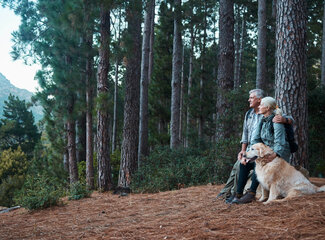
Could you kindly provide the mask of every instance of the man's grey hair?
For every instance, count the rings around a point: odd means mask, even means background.
[[[263,98],[264,96],[264,91],[261,89],[252,89],[254,90],[250,90],[249,93],[250,94],[255,93],[256,97],[259,98]]]

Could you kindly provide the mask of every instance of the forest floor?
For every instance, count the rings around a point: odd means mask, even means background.
[[[151,239],[277,239],[325,239],[325,192],[294,199],[283,203],[274,203],[267,205],[258,202],[242,205],[229,205],[220,200],[215,200],[216,196],[223,185],[210,185],[185,188],[178,190],[153,194],[130,194],[124,197],[110,193],[102,193],[94,192],[90,198],[74,201],[63,200],[63,205],[43,210],[31,211],[20,209],[0,214],[0,239]],[[311,181],[317,185],[325,185],[325,179],[312,178]]]

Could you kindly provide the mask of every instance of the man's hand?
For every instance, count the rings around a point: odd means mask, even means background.
[[[284,117],[280,115],[275,115],[274,119],[273,117],[273,122],[276,123],[287,123],[287,119]]]
[[[243,156],[243,155],[247,152],[243,150],[239,152],[238,155],[238,160],[242,160]]]

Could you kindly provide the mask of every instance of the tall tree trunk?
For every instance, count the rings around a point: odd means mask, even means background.
[[[140,77],[141,71],[141,22],[142,14],[141,16],[142,9],[141,0],[133,0],[135,1],[130,1],[127,10],[126,19],[128,23],[127,33],[130,41],[127,46],[127,62],[125,84],[125,95],[124,116],[123,137],[120,168],[118,184],[119,191],[129,191],[132,175],[136,171],[138,166],[137,162],[138,154],[139,126]]]
[[[67,141],[68,149],[69,163],[69,167],[70,185],[78,181],[78,172],[76,156],[76,135],[75,126],[76,128],[75,121],[72,116],[74,105],[74,100],[72,96],[70,96],[68,102],[69,102],[68,106],[68,110],[67,131]]]
[[[206,61],[205,63],[206,54],[206,50],[207,26],[207,12],[206,14],[207,9],[206,4],[206,0],[204,3],[204,9],[203,36],[203,40],[201,50],[201,62],[200,71],[201,69],[200,78],[200,106],[199,119],[198,132],[198,136],[199,140],[203,139],[203,130],[205,122],[203,111],[204,108],[203,103],[204,86],[205,76],[205,67]]]
[[[321,69],[321,82],[322,86],[324,86],[325,88],[325,2],[324,0],[323,13],[323,25],[322,42],[322,52]]]
[[[83,111],[81,111],[81,114],[78,119],[76,123],[77,127],[77,140],[76,145],[77,143],[76,152],[77,150],[76,154],[77,162],[85,161],[86,159],[86,118],[86,113]],[[83,97],[85,96],[83,93]]]
[[[98,171],[98,186],[100,191],[106,191],[111,189],[112,185],[111,167],[110,162],[109,139],[109,116],[107,102],[106,104],[108,93],[108,82],[109,60],[110,32],[110,11],[109,6],[105,5],[102,3],[100,7],[100,37],[99,60],[97,82],[97,95],[100,106],[97,111],[97,149]]]
[[[240,79],[239,78],[239,67],[240,49],[241,40],[240,27],[240,23],[241,15],[240,17],[241,12],[238,3],[235,8],[236,9],[235,26],[235,44],[234,42],[235,50],[235,54],[234,73],[234,89],[237,89],[239,86]]]
[[[256,88],[262,89],[266,89],[266,39],[267,35],[266,22],[266,0],[258,0],[258,34],[257,55],[257,63],[256,84]]]
[[[117,57],[115,64],[115,74],[114,91],[114,104],[113,121],[112,138],[112,151],[113,153],[116,149],[117,128],[117,107],[118,89],[118,82],[119,64],[119,60]]]
[[[187,93],[188,97],[187,108],[186,115],[187,113],[186,120],[186,134],[185,147],[189,147],[189,142],[190,126],[191,122],[190,105],[190,101],[192,96],[191,92],[192,84],[193,66],[194,47],[195,42],[194,31],[194,27],[192,21],[191,24],[190,32],[191,36],[191,42],[190,53],[189,66],[188,85],[188,91]]]
[[[181,24],[181,0],[174,0],[174,27],[173,48],[172,71],[172,76],[171,87],[172,91],[171,96],[171,115],[170,132],[171,136],[170,141],[170,148],[177,148],[180,144],[179,134],[180,102],[180,93],[181,63],[182,47]]]
[[[149,64],[148,73],[149,85],[152,77],[154,62],[154,40],[155,32],[154,34],[155,22],[155,1],[153,1],[152,13],[151,20],[151,24],[150,39],[150,43],[149,60]]]
[[[221,140],[225,138],[230,138],[232,135],[233,127],[230,121],[226,121],[226,117],[229,116],[231,109],[231,104],[227,96],[233,88],[234,82],[234,44],[233,40],[234,34],[234,10],[233,8],[234,4],[233,0],[220,0],[219,15],[220,16],[219,23],[219,41],[218,64],[218,74],[217,78],[218,88],[216,109],[217,109],[216,115],[217,119],[216,124],[216,141]]]
[[[152,22],[152,13],[153,13],[152,9],[154,6],[155,0],[151,0],[147,2],[145,17],[144,29],[142,45],[142,54],[140,88],[140,115],[139,134],[138,157],[138,167],[141,164],[142,156],[147,156],[149,152],[148,143],[148,120],[149,122],[148,115],[149,117],[148,108],[148,101],[149,71],[149,67],[150,41]]]
[[[179,124],[179,139],[182,144],[183,144],[183,115],[184,97],[184,45],[182,51],[181,74],[181,78],[180,95],[180,115]]]
[[[238,86],[240,85],[242,81],[241,80],[241,70],[243,55],[244,50],[245,46],[246,30],[245,12],[246,11],[245,9],[243,15],[242,19],[241,34],[241,35],[239,51],[239,56],[237,70],[237,82]]]
[[[118,83],[119,65],[121,58],[121,57],[118,50],[118,52],[116,57],[115,66],[115,74],[114,93],[114,106],[113,119],[112,138],[112,151],[113,153],[116,149],[117,143],[117,109],[118,89]],[[117,31],[115,31],[115,36],[117,36],[118,47],[119,45],[120,47],[121,25],[121,7],[119,10],[119,18],[118,20],[119,22]]]
[[[292,165],[300,165],[306,167],[308,166],[308,132],[307,134],[308,126],[307,117],[308,113],[307,106],[307,88],[306,65],[306,0],[300,0],[288,1],[284,0],[277,0],[276,33],[276,89],[275,94],[278,103],[285,113],[292,115],[295,120],[295,135],[298,142],[299,148],[291,160]]]
[[[63,153],[63,158],[64,170],[68,172],[69,173],[70,173],[69,166],[69,159],[68,144],[67,145],[68,139],[67,128],[67,124],[64,124],[64,131],[65,129],[64,139],[66,143],[66,146]]]
[[[85,33],[85,42],[87,51],[86,62],[86,70],[85,74],[86,82],[86,181],[88,189],[94,189],[94,176],[93,155],[93,117],[92,113],[93,107],[93,83],[92,79],[93,73],[93,56],[92,52],[93,38],[93,22],[91,22],[90,17],[89,9],[91,4],[89,0],[85,0],[84,3],[85,25],[86,30]]]

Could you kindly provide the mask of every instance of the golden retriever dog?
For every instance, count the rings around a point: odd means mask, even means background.
[[[298,197],[307,194],[312,194],[325,191],[325,185],[321,187],[318,187],[312,184],[302,173],[298,171],[292,166],[283,159],[279,157],[277,157],[270,162],[267,161],[264,157],[268,155],[274,153],[272,149],[262,143],[257,143],[251,147],[250,151],[246,152],[246,158],[251,161],[255,161],[256,165],[255,170],[258,180],[262,187],[262,195],[259,201],[266,201],[265,204],[269,203],[272,201],[284,201],[294,197]],[[284,199],[277,199],[282,198]]]

